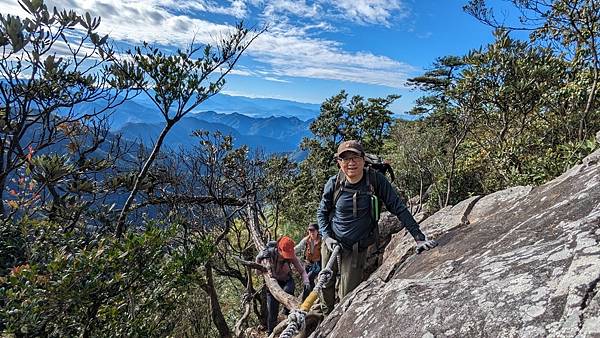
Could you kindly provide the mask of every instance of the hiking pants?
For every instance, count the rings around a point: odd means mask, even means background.
[[[363,280],[363,271],[365,266],[367,255],[367,249],[362,250],[340,250],[341,260],[341,267],[339,287],[339,298],[340,302],[344,296],[354,290]],[[335,302],[335,285],[338,272],[338,265],[336,261],[333,267],[333,276],[321,291],[320,295],[321,303],[321,307],[324,314],[329,314],[333,309]],[[331,254],[326,245],[321,246],[322,267],[325,267]]]
[[[266,294],[267,312],[267,330],[269,334],[273,331],[274,327],[277,325],[277,321],[279,309],[279,303],[271,293],[268,290]],[[290,277],[287,281],[278,281],[279,286],[287,293],[293,295],[295,286],[293,278]]]
[[[321,269],[321,263],[322,262],[318,261],[317,262],[307,263],[305,265],[305,271],[306,271],[309,278],[309,282],[310,284],[311,290],[314,288],[315,284],[315,280],[319,273]]]
[[[307,298],[310,293],[310,291],[314,289],[315,285],[315,280],[318,275],[321,269],[321,263],[322,262],[319,261],[311,263],[309,262],[305,262],[305,270],[307,273],[309,280],[310,286],[310,290],[304,290],[302,294],[302,301],[303,301]]]

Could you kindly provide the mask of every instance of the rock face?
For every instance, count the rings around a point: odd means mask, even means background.
[[[436,238],[440,244],[437,248],[418,255],[414,255],[414,240],[403,230],[393,235],[385,253],[383,263],[371,276],[341,302],[311,337],[600,337],[600,194],[600,149],[578,165],[552,181],[540,187],[516,187],[481,197],[474,197],[440,211],[420,224],[427,236]]]

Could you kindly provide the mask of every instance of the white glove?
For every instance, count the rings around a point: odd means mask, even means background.
[[[426,250],[432,249],[438,245],[437,241],[433,240],[428,240],[427,238],[423,241],[417,241],[416,248],[416,253],[418,254]]]
[[[324,240],[327,247],[329,251],[333,251],[334,247],[338,245],[339,245],[338,241],[334,239],[331,237],[325,237]]]

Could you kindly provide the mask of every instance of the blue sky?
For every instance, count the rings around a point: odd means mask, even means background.
[[[268,24],[270,28],[254,42],[229,78],[223,93],[253,97],[268,97],[315,103],[319,103],[344,89],[352,95],[357,94],[366,97],[376,97],[397,94],[403,95],[391,109],[398,114],[408,110],[419,93],[405,86],[406,79],[421,74],[438,57],[448,55],[463,55],[470,50],[492,41],[491,29],[461,11],[467,0],[193,0],[57,0],[45,2],[50,6],[87,11],[102,18],[100,30],[119,42],[133,44],[143,41],[166,47],[185,47],[194,36],[198,42],[209,43],[237,22],[243,20],[247,26],[261,26]],[[23,14],[16,0],[0,0],[3,14]]]

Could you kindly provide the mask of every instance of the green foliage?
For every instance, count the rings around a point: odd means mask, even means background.
[[[144,336],[163,335],[171,332],[181,319],[175,312],[180,306],[181,299],[186,297],[201,279],[196,270],[211,256],[213,249],[211,242],[206,238],[199,238],[187,248],[177,244],[178,225],[163,229],[149,223],[143,233],[130,233],[122,240],[76,232],[61,232],[59,226],[48,222],[24,221],[19,224],[4,224],[2,230],[19,229],[21,234],[20,246],[25,240],[25,255],[19,258],[27,265],[21,265],[8,274],[1,290],[5,303],[0,312],[0,317],[5,324],[7,332],[38,336],[76,336],[80,335],[107,336]]]
[[[0,45],[2,49],[0,56],[0,90],[2,97],[0,101],[0,130],[5,137],[0,138],[1,155],[4,160],[0,162],[0,185],[4,186],[8,178],[27,165],[31,165],[32,155],[72,137],[76,134],[90,134],[103,141],[101,136],[84,127],[85,122],[102,113],[109,107],[114,108],[123,102],[122,91],[110,89],[106,84],[111,76],[105,69],[107,57],[112,54],[110,47],[105,45],[107,36],[100,38],[96,32],[101,19],[65,10],[49,10],[42,0],[21,0],[20,5],[28,13],[24,18],[0,14]],[[72,108],[77,105],[97,101],[102,102],[93,113],[79,114]],[[99,144],[76,145],[70,142],[69,153],[90,154]],[[0,212],[3,217],[14,215],[5,208],[5,203],[14,204],[4,200],[4,188],[0,196],[3,201]],[[54,164],[46,168],[56,174],[65,173]],[[59,58],[56,54],[57,45],[63,53]],[[97,128],[102,123],[95,120]],[[101,47],[105,52],[99,53]],[[50,165],[48,157],[45,162]]]
[[[134,185],[122,209],[117,222],[116,235],[119,237],[123,235],[127,215],[142,184],[154,162],[168,133],[176,123],[207,99],[220,91],[225,83],[225,77],[232,69],[243,53],[258,34],[248,39],[249,31],[240,23],[235,29],[224,37],[217,46],[192,44],[185,50],[178,50],[174,53],[168,53],[147,43],[126,52],[129,58],[116,60],[111,64],[110,70],[115,79],[110,84],[117,88],[131,88],[149,97],[163,117],[165,124],[150,153],[135,178]]]
[[[439,208],[477,194],[485,194],[516,185],[541,184],[555,177],[590,153],[594,146],[589,137],[580,141],[582,123],[588,131],[600,128],[597,109],[586,114],[586,121],[582,120],[582,113],[586,108],[587,89],[593,86],[588,72],[571,68],[570,63],[551,50],[526,42],[512,39],[506,30],[496,30],[494,43],[471,52],[463,58],[447,57],[438,59],[433,68],[421,76],[410,79],[409,83],[426,91],[427,95],[420,98],[412,112],[421,116],[421,121],[396,123],[387,150],[394,157],[400,185],[406,188],[412,196],[422,194],[424,190],[430,190],[432,204]]]

